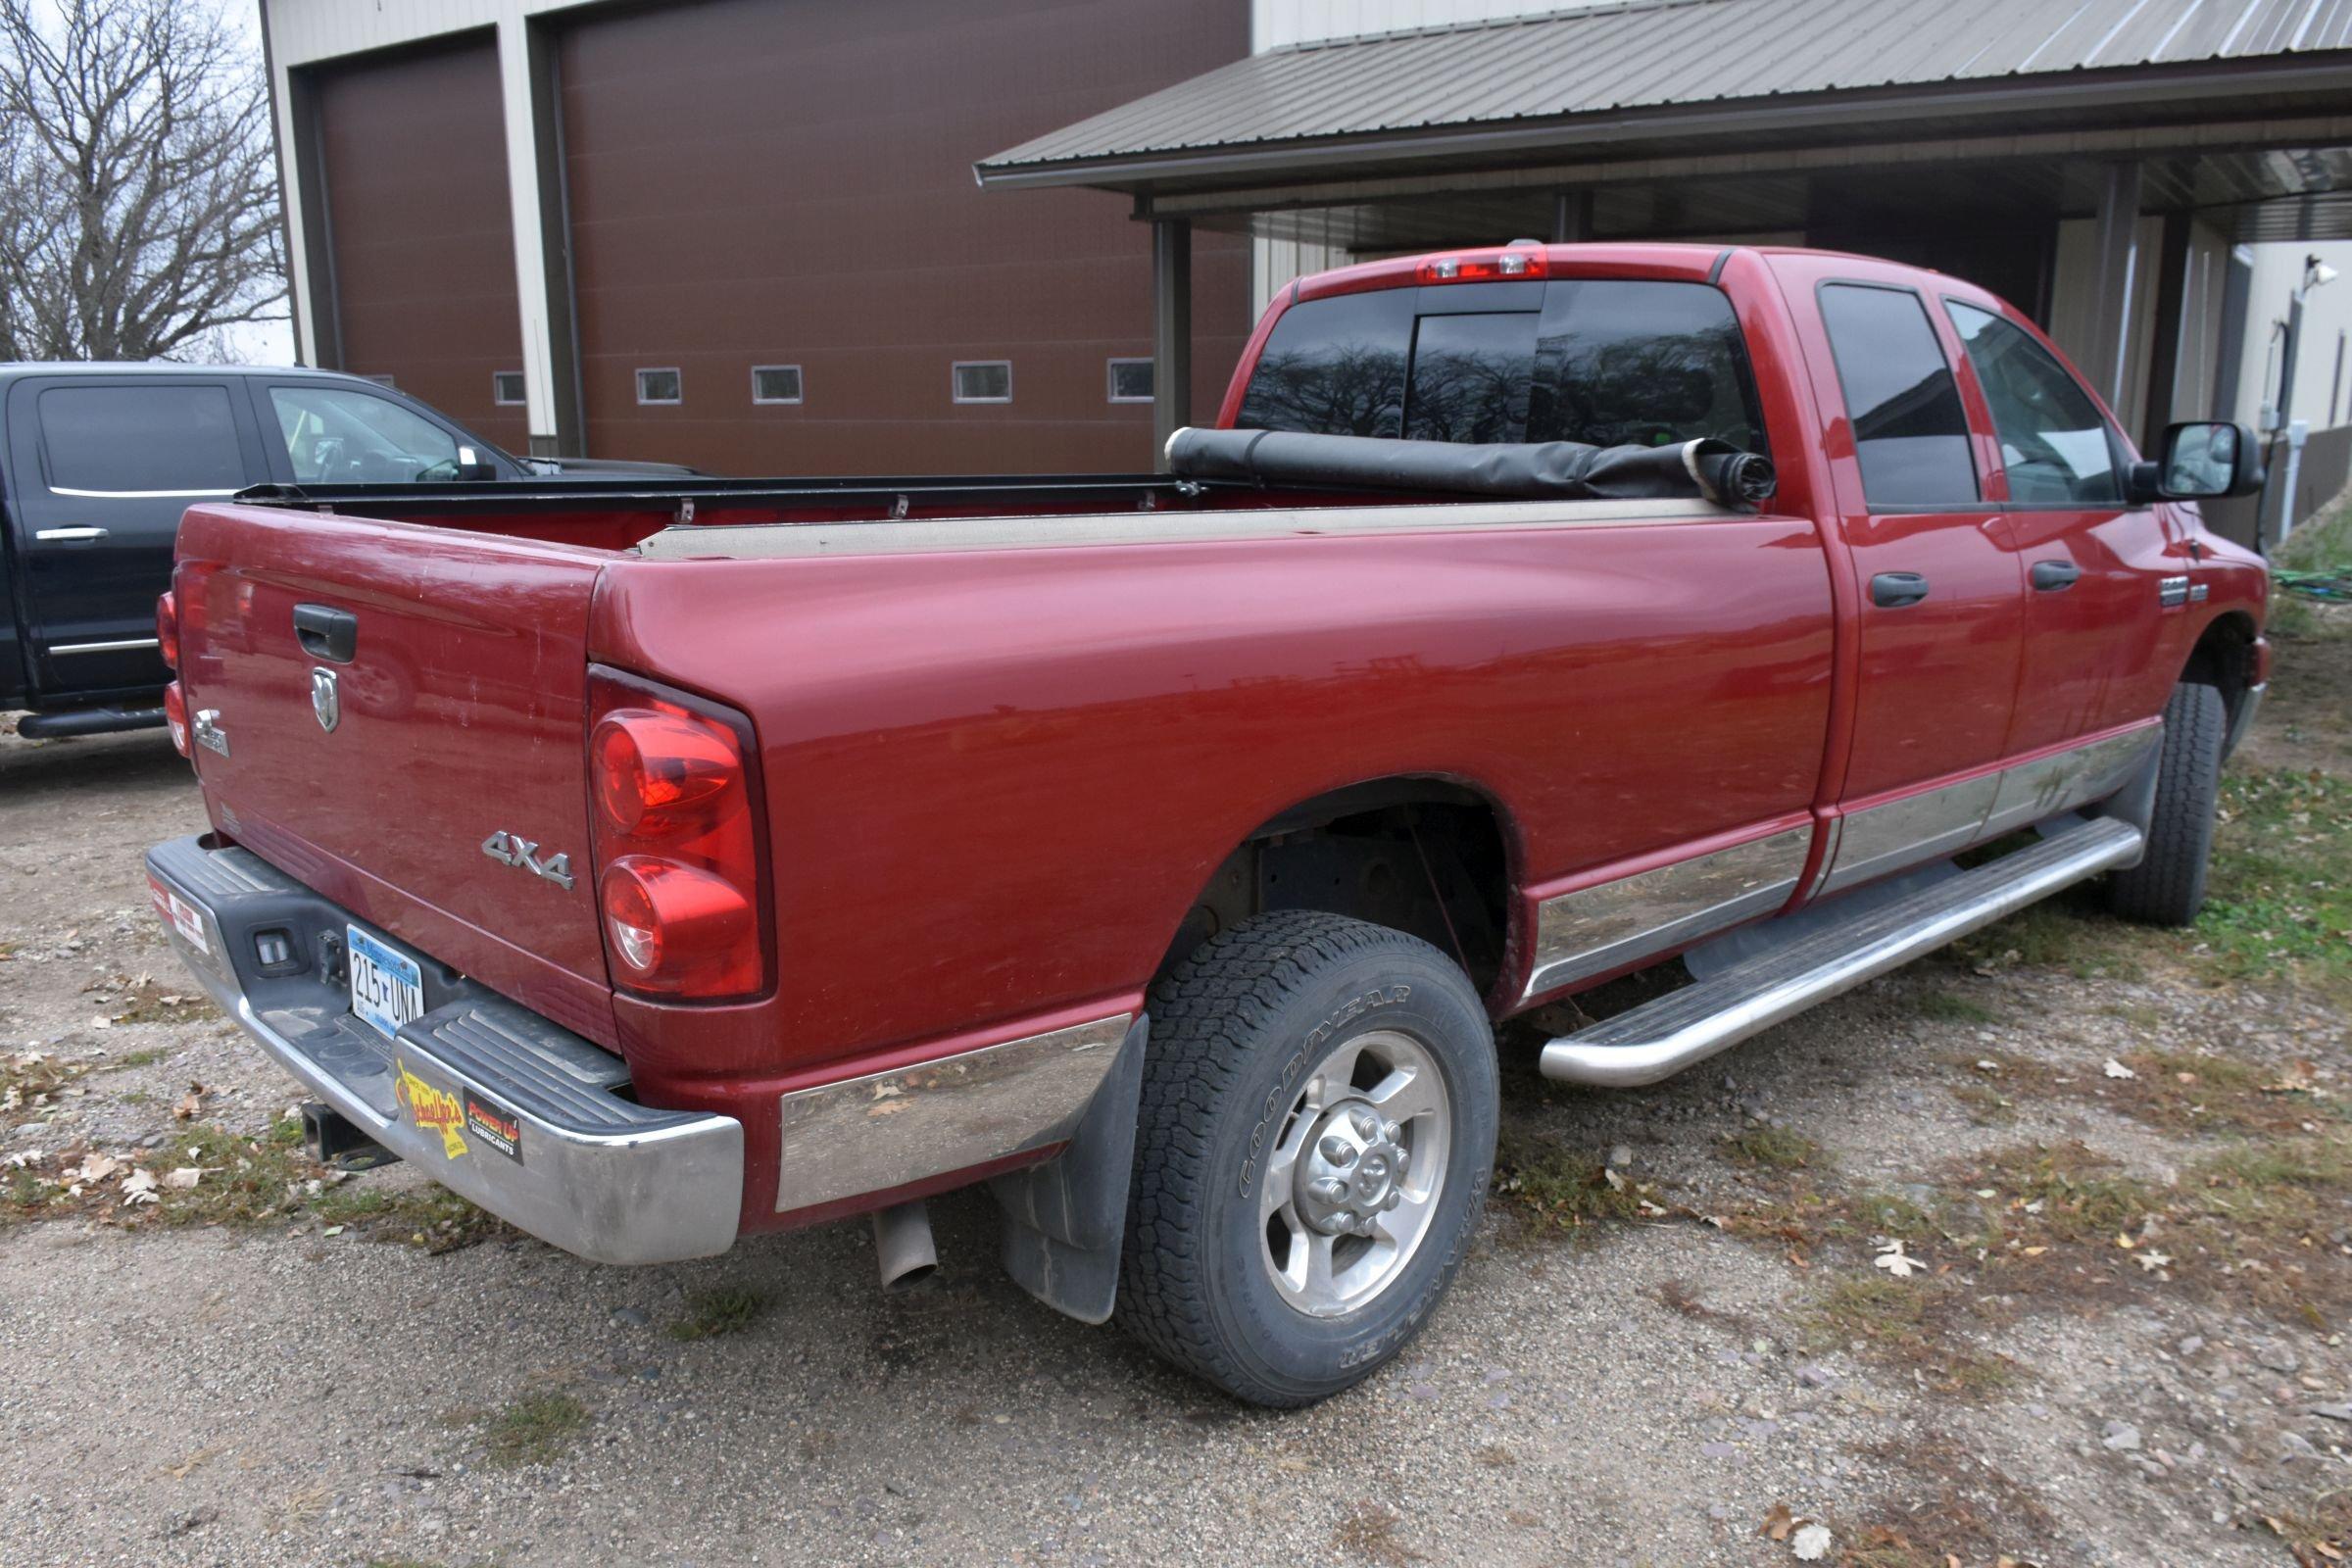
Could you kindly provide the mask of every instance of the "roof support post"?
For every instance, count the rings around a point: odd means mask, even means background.
[[[1153,219],[1152,222],[1153,305],[1153,466],[1161,471],[1167,467],[1167,445],[1174,431],[1192,422],[1192,286],[1191,281],[1192,236],[1190,221],[1182,219]]]
[[[2182,340],[2188,328],[2186,306],[2193,215],[2184,210],[2165,214],[2158,262],[2158,278],[2147,394],[2139,443],[2144,456],[2159,455],[2164,431],[2174,418]]]
[[[499,22],[496,34],[500,71],[530,454],[536,456],[582,455],[559,121],[561,110],[553,36],[518,12]]]
[[[2142,174],[2138,162],[2114,162],[2103,165],[2095,230],[2095,350],[2089,369],[2095,384],[2121,417],[2129,401],[2126,374],[2132,336],[2132,304],[2140,264],[2137,239]]]
[[[1553,243],[1579,243],[1593,239],[1593,192],[1587,190],[1560,192],[1555,198],[1553,226],[1550,238]]]

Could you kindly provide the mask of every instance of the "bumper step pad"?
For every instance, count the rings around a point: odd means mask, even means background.
[[[1554,1039],[1543,1050],[1541,1069],[1549,1078],[1606,1087],[1636,1087],[1658,1082],[1799,1012],[2105,869],[2136,859],[2143,840],[2138,827],[2117,818],[2093,818],[2052,831],[2039,842],[1889,902],[1858,904],[1851,917],[1816,926],[1787,944],[1583,1030]]]

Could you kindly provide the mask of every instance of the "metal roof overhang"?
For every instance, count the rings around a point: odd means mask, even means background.
[[[2206,210],[2241,239],[2352,237],[2352,49],[2133,68],[2072,71],[1494,121],[1468,120],[1394,130],[1238,140],[1228,115],[1217,142],[1186,142],[1182,84],[1157,95],[1158,145],[1025,159],[1027,148],[1070,144],[1088,122],[973,166],[986,188],[1079,186],[1130,193],[1141,216],[1188,217],[1207,226],[1306,234],[1267,214],[1674,181],[1703,181],[1968,165],[2028,174],[2054,161],[2141,160],[2158,174],[2148,206]],[[2090,188],[2071,189],[2040,169],[2053,210],[2087,212]]]

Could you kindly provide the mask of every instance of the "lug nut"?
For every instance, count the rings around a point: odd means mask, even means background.
[[[1359,1138],[1368,1142],[1378,1136],[1380,1129],[1378,1120],[1368,1110],[1356,1109],[1349,1112],[1349,1123]]]
[[[1344,1167],[1352,1164],[1357,1154],[1357,1150],[1337,1134],[1326,1135],[1318,1147],[1322,1157],[1331,1164]]]
[[[1401,1177],[1407,1170],[1409,1166],[1409,1151],[1400,1147],[1396,1150],[1393,1162],[1396,1175]]]
[[[1393,1188],[1387,1195],[1382,1205],[1384,1210],[1393,1210],[1399,1206],[1401,1200],[1401,1193]]]
[[[1384,1122],[1382,1129],[1382,1135],[1385,1140],[1391,1143],[1397,1143],[1400,1139],[1402,1129],[1399,1123],[1394,1120]]]
[[[1324,1203],[1338,1203],[1344,1201],[1348,1194],[1348,1187],[1342,1182],[1333,1178],[1322,1178],[1311,1183],[1308,1190],[1311,1196]]]

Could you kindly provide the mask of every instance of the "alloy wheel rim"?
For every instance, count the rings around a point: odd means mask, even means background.
[[[1428,1237],[1444,1188],[1451,1131],[1449,1095],[1435,1057],[1423,1044],[1402,1032],[1382,1029],[1353,1037],[1333,1048],[1305,1076],[1284,1121],[1259,1187],[1259,1254],[1269,1279],[1287,1305],[1309,1316],[1332,1317],[1357,1310],[1378,1298],[1402,1275]]]

